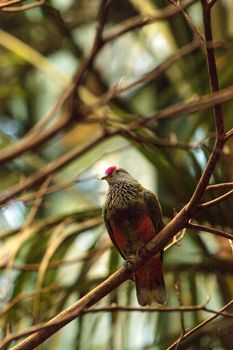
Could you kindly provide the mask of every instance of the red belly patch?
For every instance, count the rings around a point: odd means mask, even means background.
[[[121,230],[114,228],[113,227],[113,231],[114,239],[117,245],[121,252],[124,252],[127,246],[127,239],[126,241],[124,233]]]
[[[131,252],[134,253],[139,250],[142,246],[151,240],[156,234],[153,223],[149,216],[144,216],[139,218],[135,218],[135,222],[128,222],[124,225],[124,222],[118,223],[118,226],[112,224],[112,229],[114,241],[117,247],[123,255],[127,255]],[[124,226],[128,228],[124,229]]]
[[[149,242],[155,235],[156,234],[154,226],[149,216],[145,216],[141,218],[137,221],[136,234],[136,236],[139,241]]]

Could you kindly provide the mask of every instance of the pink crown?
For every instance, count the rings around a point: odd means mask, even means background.
[[[105,174],[109,176],[110,175],[114,172],[113,171],[117,169],[117,167],[116,166],[112,166],[108,168],[107,168],[105,172]]]

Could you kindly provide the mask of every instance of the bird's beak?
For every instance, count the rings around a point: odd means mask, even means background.
[[[106,175],[102,177],[101,176],[101,180],[105,180],[109,177]]]

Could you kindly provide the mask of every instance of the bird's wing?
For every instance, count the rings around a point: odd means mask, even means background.
[[[123,258],[125,259],[125,257],[121,251],[114,237],[114,235],[110,222],[109,218],[108,220],[107,210],[104,206],[103,211],[103,217],[105,225],[107,229],[107,231],[112,242],[118,250]]]
[[[148,212],[151,219],[155,228],[156,233],[158,233],[164,226],[161,207],[157,198],[155,194],[150,191],[146,190],[145,192],[144,190],[144,199],[147,205]]]

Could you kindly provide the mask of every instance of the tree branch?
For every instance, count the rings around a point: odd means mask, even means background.
[[[214,106],[217,104],[229,101],[233,99],[233,86],[226,88],[212,94],[205,95],[201,97],[195,99],[195,100],[187,102],[181,102],[165,108],[157,113],[146,117],[144,116],[137,116],[142,118],[133,122],[129,125],[129,129],[137,128],[153,120],[158,120],[169,119],[173,118],[180,117],[184,114],[195,112],[209,108]]]
[[[47,119],[53,115],[57,109],[69,100],[70,109],[64,112],[59,122],[54,125],[48,130],[39,135],[38,132],[37,127],[34,127],[35,133],[31,130],[28,135],[26,135],[16,143],[14,145],[4,148],[0,153],[0,165],[15,158],[23,154],[24,152],[35,149],[55,135],[63,129],[68,126],[72,119],[72,114],[75,96],[75,92],[81,81],[88,69],[92,64],[96,56],[105,44],[128,31],[133,30],[144,25],[160,19],[164,19],[180,12],[180,9],[174,9],[174,6],[168,6],[160,16],[143,18],[139,17],[125,25],[121,25],[120,30],[115,33],[105,37],[104,40],[102,37],[108,5],[108,1],[104,0],[99,12],[98,20],[98,24],[95,37],[92,48],[88,56],[83,59],[77,72],[74,76],[73,81],[62,93],[47,113],[42,119]],[[190,6],[198,0],[190,0],[184,6],[184,8]],[[20,1],[15,0],[15,2],[10,2],[12,4]],[[4,3],[9,4],[9,0]],[[42,122],[38,122],[39,125]]]
[[[206,167],[198,183],[196,188],[190,201],[186,207],[186,210],[191,212],[191,214],[195,212],[200,202],[208,184],[217,162],[220,158],[221,152],[220,152],[223,148],[225,140],[225,136],[224,125],[221,106],[218,102],[214,106],[214,114],[216,130],[216,140],[211,154]],[[207,63],[209,75],[210,84],[212,93],[216,93],[219,89],[218,78],[215,57],[213,48],[206,46]],[[207,0],[201,0],[202,5],[204,26],[205,36],[205,42],[212,41],[212,33],[211,22],[210,7],[206,1]]]
[[[1,318],[10,310],[17,304],[21,301],[26,298],[29,298],[33,296],[37,293],[50,293],[48,292],[58,291],[60,287],[58,285],[54,285],[54,284],[40,289],[36,291],[28,292],[22,292],[16,295],[16,297],[3,306],[0,311],[0,316]],[[1,349],[1,345],[0,347]]]
[[[56,332],[78,316],[83,312],[84,308],[89,308],[132,276],[132,274],[140,268],[151,257],[160,251],[179,231],[185,227],[190,219],[196,211],[208,184],[217,162],[221,154],[225,139],[222,114],[221,113],[220,101],[216,100],[216,96],[219,96],[219,92],[215,92],[219,88],[216,86],[217,76],[217,72],[209,67],[211,86],[214,93],[212,97],[212,105],[214,105],[214,111],[217,134],[216,141],[212,152],[206,167],[201,177],[192,197],[189,202],[146,246],[148,253],[148,257],[136,257],[132,265],[131,271],[122,268],[117,271],[93,290],[71,306],[53,318],[45,324],[45,328],[38,331],[12,348],[12,350],[32,350],[51,336]],[[70,162],[77,156],[77,151],[63,156],[56,163],[52,163],[41,173],[35,178],[27,183],[28,186],[32,186],[44,177],[59,169]],[[192,333],[217,317],[221,313],[217,313],[183,335],[184,339]],[[205,37],[207,38],[211,32],[210,17],[210,11],[206,14],[209,16],[205,22]],[[210,52],[207,47],[207,57],[208,65],[215,63],[214,53]],[[107,137],[104,135],[85,148],[85,152]],[[219,311],[222,312],[233,303],[232,301]],[[206,9],[202,0],[204,16]],[[176,341],[171,347],[176,346]],[[18,188],[16,194],[20,193]],[[110,135],[116,135],[116,132]]]
[[[130,307],[118,305],[112,305],[104,307],[99,307],[88,309],[83,309],[82,314],[84,315],[89,313],[118,312],[143,312],[156,313],[154,312],[165,313],[170,312],[172,313],[181,312],[183,313],[197,311],[204,311],[212,313],[213,311],[215,314],[215,311],[207,308],[206,307],[209,301],[209,297],[207,297],[206,301],[202,304],[192,306],[170,307],[145,307],[141,308],[137,307]],[[49,328],[46,324],[46,322],[39,324],[30,327],[25,330],[18,333],[14,333],[9,335],[3,339],[0,343],[0,347],[7,346],[13,341],[25,336],[30,335],[40,330],[44,329]],[[233,315],[227,313],[223,313],[223,316],[232,317]]]
[[[36,148],[45,142],[69,125],[72,120],[75,108],[76,92],[79,85],[80,85],[85,74],[92,64],[98,53],[101,49],[103,45],[102,35],[105,23],[108,5],[108,0],[102,0],[99,12],[95,38],[89,55],[82,60],[78,69],[73,78],[73,80],[54,103],[42,120],[38,122],[36,126],[26,135],[16,143],[0,151],[0,165],[19,156],[25,152]],[[64,105],[67,102],[66,110],[63,113],[62,118],[53,126],[47,131],[38,134],[38,128],[40,129],[41,122],[45,119],[46,120],[52,116],[58,108]]]
[[[128,32],[142,27],[146,25],[148,25],[156,21],[161,21],[169,18],[179,13],[183,10],[189,7],[198,1],[196,0],[190,0],[183,4],[182,4],[180,8],[177,8],[172,5],[170,5],[159,11],[161,12],[154,16],[136,16],[119,24],[118,28],[115,29],[113,33],[107,34],[105,35],[104,39],[104,43],[107,43],[114,40],[124,34],[128,33]]]
[[[201,209],[205,209],[217,204],[223,201],[232,196],[233,196],[233,189],[229,191],[221,196],[218,197],[210,201],[200,204],[198,208],[199,210]]]
[[[197,231],[202,231],[212,233],[219,236],[229,239],[233,239],[233,234],[227,232],[211,227],[203,225],[198,224],[194,224],[189,222],[189,223],[186,224],[186,228]]]
[[[219,85],[217,71],[215,56],[213,47],[211,47],[206,45],[207,62],[208,66],[209,76],[211,88],[212,93],[219,90]],[[211,9],[212,5],[206,0],[201,0],[203,13],[204,28],[205,34],[205,42],[209,42],[213,40],[211,21]],[[225,138],[225,133],[221,105],[217,103],[214,107],[214,112],[215,120],[217,135],[218,139],[221,140]]]
[[[73,149],[69,152],[56,160],[53,161],[40,170],[24,180],[22,184],[16,184],[0,195],[0,204],[6,203],[12,198],[21,193],[27,189],[32,187],[44,180],[44,179],[68,164],[74,160],[87,152],[99,144],[107,139],[111,135],[106,135],[99,136],[82,149],[81,150]]]
[[[109,133],[98,137],[93,141],[81,150],[72,150],[58,159],[53,161],[42,169],[26,179],[22,184],[13,186],[5,192],[0,195],[0,205],[8,202],[13,197],[21,193],[25,190],[32,187],[42,181],[48,176],[54,173],[62,168],[97,145],[106,140],[107,138],[115,136],[121,133],[121,129]],[[130,131],[139,127],[147,123],[152,120],[158,120],[179,117],[185,113],[189,113],[207,108],[221,102],[228,101],[233,98],[233,87],[231,87],[218,92],[217,92],[212,95],[207,95],[202,97],[197,101],[179,103],[166,108],[154,115],[142,118],[129,124],[128,129]],[[214,151],[214,163],[217,161],[221,153],[220,151],[224,145],[222,141],[216,144]],[[212,154],[210,168],[212,169]]]
[[[76,264],[83,261],[88,260],[93,257],[97,255],[101,255],[103,253],[112,246],[109,240],[106,244],[102,243],[101,247],[92,250],[82,254],[82,255],[76,258],[71,259],[67,260],[64,259],[52,261],[47,265],[47,270],[51,269],[55,269],[61,267],[68,266],[66,265]],[[12,263],[11,265],[11,269],[14,270],[26,272],[37,272],[40,266],[40,263],[28,263],[23,264],[17,263]],[[0,270],[7,268],[8,261],[5,261],[0,264]]]
[[[225,182],[227,183],[223,183],[215,184],[207,186],[206,191],[218,190],[221,189],[219,190],[224,189],[233,188],[233,182]]]
[[[216,318],[230,306],[233,304],[233,300],[232,300],[222,308],[218,311],[220,312],[216,312],[216,314],[210,317],[199,324],[195,327],[191,329],[187,332],[185,334],[183,337],[183,339],[185,339],[197,331],[201,328],[205,326],[207,324],[212,321]],[[165,350],[171,350],[176,348],[177,343],[181,340],[179,339],[176,341]]]
[[[227,140],[233,136],[233,128],[227,132],[225,136],[225,140]]]
[[[208,296],[206,300],[203,304],[196,305],[175,307],[132,307],[117,305],[113,305],[102,307],[98,307],[87,309],[84,308],[81,314],[83,315],[91,313],[97,314],[95,313],[112,312],[110,313],[117,312],[146,312],[153,313],[157,312],[162,313],[183,313],[197,311],[202,311],[210,313],[214,313],[216,315],[220,315],[226,317],[233,318],[233,314],[228,312],[212,310],[206,306],[208,303],[210,298]],[[14,333],[9,335],[0,341],[0,347],[8,346],[13,340],[16,340],[26,336],[30,335],[43,329],[49,328],[46,322],[39,324],[30,327],[25,330],[18,333]]]
[[[119,95],[133,88],[135,88],[139,85],[148,83],[155,80],[171,66],[182,58],[195,51],[199,49],[203,48],[203,43],[195,39],[193,42],[187,44],[180,48],[174,53],[167,58],[160,64],[156,68],[145,74],[140,78],[125,86],[120,84],[107,91],[105,94],[100,97],[101,103],[101,105],[107,104],[110,100]],[[211,42],[206,45],[218,48],[228,48],[233,46],[224,42]],[[100,106],[100,103],[97,103],[96,106],[92,106],[92,108]]]
[[[33,8],[38,7],[42,5],[43,5],[45,0],[37,0],[33,3],[25,5],[17,6],[12,6],[12,4],[19,3],[23,1],[21,0],[9,0],[0,3],[0,9],[1,11],[10,12],[17,12],[22,11],[29,10]]]
[[[46,323],[47,328],[39,331],[21,342],[12,348],[12,350],[31,350],[43,342],[60,329],[75,318],[80,315],[84,308],[89,308],[124,282],[131,277],[132,273],[141,267],[145,262],[147,260],[158,252],[169,242],[171,238],[187,224],[189,218],[184,208],[175,216],[175,218],[167,224],[160,233],[151,240],[146,246],[148,253],[148,258],[137,257],[134,262],[131,272],[123,268],[120,269],[111,275],[111,276],[82,298],[71,306],[56,316]]]

